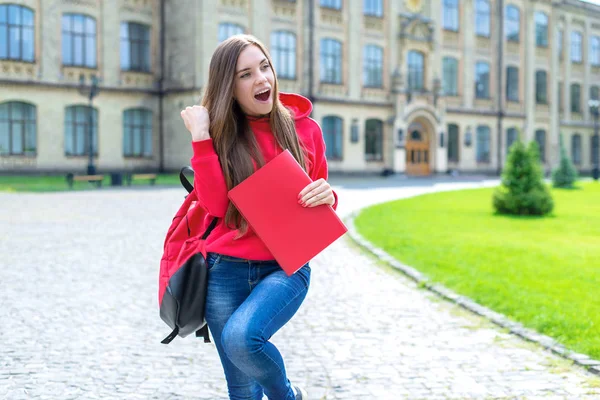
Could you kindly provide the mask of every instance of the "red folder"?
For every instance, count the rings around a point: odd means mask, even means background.
[[[289,151],[285,150],[241,183],[228,192],[228,196],[258,236],[267,247],[283,270],[290,276],[345,233],[347,229],[332,207],[326,204],[314,207],[304,207],[298,203],[298,195],[312,180],[301,167]]]

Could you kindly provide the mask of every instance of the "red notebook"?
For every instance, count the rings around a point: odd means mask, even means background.
[[[347,229],[331,206],[323,205],[311,208],[301,206],[298,202],[298,195],[312,180],[301,167],[289,151],[285,150],[241,183],[228,192],[228,196],[258,236],[265,244],[287,275],[290,276],[345,233]]]

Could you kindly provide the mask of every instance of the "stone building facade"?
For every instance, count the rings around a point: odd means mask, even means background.
[[[594,107],[600,87],[600,7],[578,0],[95,0],[0,0],[0,172],[84,171],[88,163],[90,130],[92,125],[94,161],[99,171],[171,171],[188,164],[192,148],[178,112],[186,106],[197,103],[207,79],[210,56],[221,39],[242,32],[254,34],[270,48],[282,91],[300,93],[314,101],[313,117],[323,128],[331,172],[392,172],[419,175],[459,170],[464,172],[495,173],[503,166],[509,145],[519,137],[525,141],[537,140],[542,151],[542,161],[546,172],[559,163],[559,135],[579,171],[590,171],[598,156],[598,138],[594,134]],[[93,75],[98,78],[99,94],[93,98],[93,113],[89,112],[88,99],[79,89],[82,74],[88,86]]]

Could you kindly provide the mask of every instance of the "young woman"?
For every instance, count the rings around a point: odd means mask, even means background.
[[[237,35],[221,43],[214,52],[210,63],[208,83],[201,106],[188,107],[180,113],[192,137],[193,157],[190,161],[195,172],[194,185],[200,200],[211,216],[220,217],[219,222],[206,241],[209,276],[206,310],[206,319],[218,351],[227,381],[230,400],[248,399],[261,400],[264,392],[270,400],[306,400],[306,392],[288,379],[282,355],[268,339],[296,314],[306,295],[310,281],[311,268],[307,264],[289,278],[280,268],[272,255],[228,199],[227,192],[287,148],[314,181],[298,194],[298,203],[303,207],[337,206],[337,197],[326,180],[328,175],[324,141],[321,129],[315,121],[309,118],[312,108],[310,101],[300,95],[279,93],[277,78],[268,52],[260,41],[249,35]]]

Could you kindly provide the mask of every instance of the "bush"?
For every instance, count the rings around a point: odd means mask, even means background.
[[[558,188],[574,188],[574,184],[578,177],[578,174],[576,169],[568,157],[563,142],[563,137],[561,134],[560,139],[560,148],[561,158],[560,162],[559,167],[554,170],[552,174],[553,187]]]
[[[548,189],[543,181],[543,176],[539,161],[539,151],[537,143],[534,141],[529,144],[528,148],[518,139],[511,147],[502,176],[502,185],[493,192],[493,205],[496,211],[501,214],[520,215],[544,215],[550,213],[553,209],[554,203]]]

